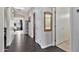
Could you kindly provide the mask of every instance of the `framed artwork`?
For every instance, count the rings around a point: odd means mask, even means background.
[[[50,12],[44,12],[44,31],[52,31],[52,13]]]

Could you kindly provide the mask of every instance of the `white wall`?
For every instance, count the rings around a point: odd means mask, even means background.
[[[70,42],[70,8],[64,7],[57,7],[56,10],[56,43],[57,45],[64,41],[69,40]]]
[[[8,8],[7,15],[7,20],[6,18],[7,22],[7,46],[10,46],[12,41],[14,39],[14,35],[13,32],[14,34],[13,25],[13,17],[11,12],[11,8]]]
[[[33,34],[34,25],[33,22],[33,15],[35,11],[33,7],[29,12],[28,15],[29,18],[30,16],[30,22],[28,24],[28,32],[29,30],[28,34],[32,39],[34,35]],[[28,18],[27,17],[27,19],[28,19]]]
[[[7,27],[7,8],[4,8],[4,27]]]
[[[29,35],[32,39],[33,37],[33,13],[31,13],[30,17],[29,28],[28,26],[29,30]]]
[[[28,27],[27,22],[28,21],[24,19],[23,22],[23,33],[25,34],[29,33],[27,32],[28,30],[27,25]]]
[[[3,52],[4,50],[4,33],[3,35],[4,31],[4,8],[2,7],[0,7],[0,52]]]
[[[35,15],[36,15],[35,19],[36,29],[35,37],[36,41],[35,39],[36,43],[37,43],[42,47],[40,48],[45,48],[51,46],[53,46],[53,35],[54,31],[44,32],[44,12],[47,11],[52,12],[54,11],[50,9],[52,8],[44,8],[38,7],[40,8],[36,8],[35,11]],[[53,14],[53,16],[54,16],[54,15]],[[52,32],[53,32],[53,33],[52,34]]]
[[[72,51],[77,52],[79,52],[79,12],[76,11],[79,10],[79,8],[78,7],[74,7],[72,8],[71,9],[71,37],[72,41],[71,42],[72,46],[70,47],[72,47]]]

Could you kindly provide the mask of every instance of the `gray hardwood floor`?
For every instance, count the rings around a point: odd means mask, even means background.
[[[19,35],[16,34],[14,37],[14,39],[10,47],[6,50],[4,51],[7,52],[65,52],[65,51],[55,46],[53,48],[52,46],[45,49],[41,49],[40,45],[39,45],[33,41],[33,39],[26,35],[21,34]]]

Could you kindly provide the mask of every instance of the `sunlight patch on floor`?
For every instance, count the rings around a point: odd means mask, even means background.
[[[69,44],[70,46],[69,41],[70,40],[67,40],[63,42],[59,44],[58,43],[58,47],[66,51],[69,51],[69,46],[70,48]]]

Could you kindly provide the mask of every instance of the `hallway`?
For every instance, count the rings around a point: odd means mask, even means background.
[[[45,49],[41,49],[41,48],[38,44],[33,41],[33,39],[26,35],[22,34],[22,32],[20,31],[16,31],[18,32],[14,35],[14,39],[11,45],[8,49],[9,50],[4,51],[7,52],[63,52],[65,51],[57,47],[49,47]]]

